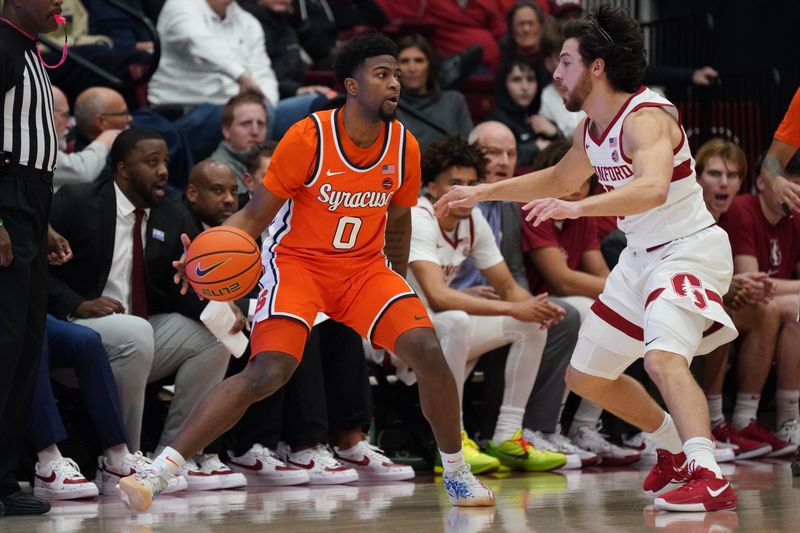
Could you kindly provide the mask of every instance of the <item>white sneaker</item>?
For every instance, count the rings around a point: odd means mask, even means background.
[[[355,446],[343,453],[338,447],[334,447],[334,457],[344,464],[351,467],[357,471],[359,480],[376,481],[396,481],[412,479],[415,475],[413,468],[407,465],[393,463],[384,455],[380,449],[369,444],[366,440],[362,440]]]
[[[640,453],[631,449],[618,446],[608,441],[604,435],[597,429],[586,426],[582,426],[573,431],[571,430],[569,436],[573,444],[581,448],[597,454],[600,459],[600,465],[616,466],[620,466],[632,464],[640,459]]]
[[[126,455],[120,465],[109,465],[104,456],[98,456],[98,464],[97,473],[94,481],[98,488],[101,494],[117,494],[117,486],[122,478],[136,474],[137,472],[153,468],[153,462],[139,451]],[[182,476],[174,476],[169,480],[167,488],[163,492],[167,494],[176,492],[187,489],[187,480]]]
[[[286,458],[287,465],[303,469],[308,472],[310,484],[340,484],[353,482],[359,480],[359,474],[355,469],[344,466],[335,459],[330,449],[321,443],[315,446],[298,452],[293,452],[287,445]]]
[[[76,463],[71,459],[62,457],[45,465],[36,462],[35,468],[34,495],[45,500],[61,500],[97,497],[99,492],[96,485],[85,478],[81,473]]]
[[[714,440],[715,447],[714,452],[715,462],[720,463],[731,462],[735,460],[736,456],[737,445],[724,442],[721,442]]]
[[[784,423],[776,433],[775,436],[782,440],[791,442],[793,444],[800,445],[800,423],[796,420],[792,420]]]
[[[229,489],[243,487],[247,485],[247,481],[244,475],[240,473],[236,473],[220,460],[218,454],[199,454],[194,458],[201,470],[210,472],[213,475],[218,477],[221,481],[221,489]]]
[[[256,443],[244,454],[238,457],[228,450],[229,459],[228,463],[232,470],[243,474],[251,485],[284,486],[301,484],[310,482],[308,471],[301,469],[287,466],[277,455],[268,448]]]
[[[645,465],[653,465],[658,462],[657,445],[653,439],[643,432],[639,432],[634,436],[629,438],[624,436],[623,441],[623,445],[637,451],[640,455],[640,461],[636,464]]]
[[[477,479],[470,471],[469,465],[465,465],[464,468],[456,472],[443,472],[443,478],[444,486],[451,504],[456,506],[465,507],[476,507],[491,506],[495,505],[495,500],[493,492],[482,482]]]
[[[560,453],[567,457],[567,463],[559,469],[578,469],[595,464],[600,461],[596,454],[580,448],[576,446],[566,437],[557,433],[547,433],[525,429],[522,436],[537,449]]]

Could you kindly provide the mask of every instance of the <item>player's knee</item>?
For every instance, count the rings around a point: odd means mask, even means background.
[[[432,329],[426,328],[418,328],[406,332],[398,338],[395,348],[395,354],[402,359],[413,369],[419,378],[424,379],[432,378],[444,372],[449,372],[441,348],[439,341]]]
[[[653,350],[646,354],[644,360],[644,367],[649,377],[658,385],[666,382],[676,376],[684,374],[688,371],[688,360],[682,356],[675,354],[658,350]]]
[[[250,363],[241,374],[246,381],[248,394],[254,402],[272,394],[288,382],[297,366],[298,362],[288,355],[276,353],[258,354]]]

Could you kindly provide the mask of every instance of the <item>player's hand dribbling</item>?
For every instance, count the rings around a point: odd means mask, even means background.
[[[452,186],[449,191],[437,200],[433,206],[437,216],[448,215],[450,208],[472,208],[484,199],[481,197],[482,187],[478,185],[476,186]]]
[[[191,243],[191,241],[187,234],[184,233],[180,235],[184,250],[179,260],[173,262],[173,267],[178,271],[173,275],[173,280],[176,285],[180,285],[180,294],[184,295],[188,293],[190,286],[185,274],[185,261],[188,249]],[[199,299],[204,300],[203,296],[195,291]]]
[[[534,228],[538,226],[543,222],[551,219],[556,220],[573,219],[581,217],[580,208],[580,202],[560,200],[553,198],[545,198],[531,201],[522,207],[523,211],[529,212],[524,219],[528,222],[533,221]]]
[[[548,300],[546,293],[542,293],[522,301],[512,303],[511,309],[509,314],[514,318],[526,322],[540,322],[545,329],[559,322],[565,315],[565,310],[560,306]]]

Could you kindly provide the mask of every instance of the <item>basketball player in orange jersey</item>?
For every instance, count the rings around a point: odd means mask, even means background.
[[[685,484],[654,499],[657,508],[675,511],[706,511],[736,508],[736,495],[716,464],[705,397],[688,369],[693,356],[706,353],[737,336],[732,321],[723,309],[721,295],[727,292],[732,274],[731,248],[726,237],[704,205],[702,191],[695,178],[694,163],[674,105],[640,85],[646,63],[642,33],[637,23],[622,9],[602,6],[586,18],[567,23],[563,30],[565,40],[553,80],[569,111],[584,110],[588,116],[575,132],[571,149],[555,166],[505,181],[473,187],[455,187],[437,202],[436,208],[444,212],[455,207],[468,207],[485,200],[532,201],[524,207],[535,226],[550,219],[573,219],[584,216],[617,216],[619,228],[626,233],[628,245],[582,325],[566,378],[572,390],[649,433],[659,448],[658,461],[645,481],[644,490],[659,491],[674,482]],[[640,384],[622,372],[640,356],[675,420],[652,399]],[[579,188],[594,171],[608,192],[575,202],[559,200]]]
[[[393,118],[399,101],[400,82],[395,43],[380,34],[369,34],[356,37],[346,44],[337,57],[335,72],[346,91],[346,104],[339,109],[314,114],[293,125],[275,150],[268,172],[249,203],[225,222],[257,237],[271,222],[268,238],[262,248],[264,275],[251,338],[252,359],[244,371],[223,381],[199,405],[172,443],[154,462],[154,469],[119,481],[122,498],[134,510],[145,511],[182,464],[235,423],[252,403],[269,395],[286,383],[298,364],[309,331],[319,311],[351,327],[373,343],[392,351],[417,371],[422,408],[433,429],[445,467],[444,484],[451,503],[461,506],[493,506],[494,494],[471,474],[462,454],[457,389],[423,304],[404,279],[410,240],[410,207],[416,204],[420,186],[420,149],[412,134]],[[176,280],[182,277],[182,260]]]

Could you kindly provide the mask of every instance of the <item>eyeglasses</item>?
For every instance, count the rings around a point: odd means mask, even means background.
[[[100,113],[101,116],[105,116],[124,117],[131,116],[131,114],[129,110],[124,110],[126,111],[116,112],[112,112]]]

